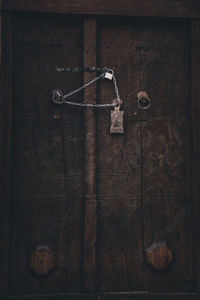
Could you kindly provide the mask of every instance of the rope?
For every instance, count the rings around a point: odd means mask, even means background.
[[[61,91],[58,90],[54,91],[54,94],[52,98],[53,102],[57,104],[62,104],[64,103],[70,105],[86,107],[94,107],[98,108],[107,107],[113,107],[120,106],[121,102],[119,94],[119,90],[117,84],[116,78],[115,77],[113,69],[105,68],[86,67],[74,68],[61,68],[59,67],[55,70],[58,72],[64,72],[62,71],[71,72],[94,72],[101,71],[102,73],[87,83],[73,91],[72,91],[67,94],[63,95]],[[113,82],[116,95],[117,101],[116,103],[102,104],[95,104],[87,103],[89,104],[79,102],[75,102],[66,100],[66,99],[75,94],[85,89],[101,79],[104,79],[107,73],[111,74],[112,76],[112,82]]]

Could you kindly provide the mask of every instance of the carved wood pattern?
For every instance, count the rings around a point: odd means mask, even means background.
[[[185,283],[185,278],[192,276],[192,258],[188,262],[186,267],[184,263],[192,248],[191,236],[186,232],[187,225],[191,230],[191,203],[192,199],[190,163],[190,134],[188,110],[189,106],[187,77],[188,71],[187,24],[169,26],[165,22],[158,27],[154,22],[139,24],[112,22],[108,21],[100,24],[99,60],[102,65],[112,66],[119,81],[119,87],[121,96],[124,101],[125,119],[125,133],[123,137],[109,135],[109,114],[105,111],[98,112],[98,167],[99,237],[99,250],[98,254],[100,275],[99,284],[99,289],[108,290],[116,289],[121,291],[140,286],[140,274],[143,279],[143,270],[137,265],[138,261],[142,264],[143,260],[143,250],[151,246],[153,242],[163,243],[168,240],[174,245],[176,256],[175,264],[160,276],[146,265],[146,278],[150,291],[161,291],[166,288],[170,279],[171,290],[187,290],[194,286],[191,279],[190,286]],[[147,91],[151,101],[151,105],[146,111],[137,108],[137,93],[141,90]],[[113,97],[107,85],[103,87],[100,82],[98,93],[100,103]],[[182,270],[179,283],[175,280],[179,267]],[[131,200],[137,202],[136,207],[132,206],[129,210]],[[128,252],[134,249],[134,255],[130,257]],[[157,250],[154,257],[161,255]],[[130,211],[130,219],[125,212]],[[137,279],[133,276],[137,272]],[[119,270],[120,263],[123,267]],[[176,236],[179,237],[176,244]]]
[[[155,103],[146,111],[142,111],[142,144],[143,180],[144,226],[144,241],[145,249],[152,246],[153,241],[168,243],[172,249],[174,260],[173,266],[169,268],[159,277],[157,272],[147,269],[147,280],[150,291],[161,291],[170,288],[171,291],[179,290],[184,291],[194,290],[193,271],[193,259],[190,255],[193,248],[192,233],[192,220],[191,209],[192,203],[191,168],[191,153],[190,144],[191,140],[190,117],[190,106],[188,72],[189,72],[189,58],[188,48],[189,40],[187,23],[183,24],[177,24],[172,27],[164,25],[156,29],[154,25],[145,32],[142,33],[141,42],[141,46],[145,46],[150,51],[141,50],[141,90],[148,90],[151,100],[155,98]]]

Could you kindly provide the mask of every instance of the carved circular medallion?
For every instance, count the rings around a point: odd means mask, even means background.
[[[154,243],[149,247],[146,250],[146,255],[147,261],[154,269],[159,270],[165,270],[171,264],[173,259],[172,252],[167,246],[166,243],[162,242],[164,243]]]
[[[30,263],[29,266],[33,273],[38,276],[42,276],[46,275],[56,267],[56,258],[54,253],[46,246],[37,246],[37,247],[33,252],[30,259]]]

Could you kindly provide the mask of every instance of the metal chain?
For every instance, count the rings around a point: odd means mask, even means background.
[[[68,93],[69,94],[62,95],[62,92],[58,91],[56,91],[57,95],[57,98],[59,98],[59,102],[53,95],[52,100],[57,104],[61,104],[65,103],[70,105],[86,107],[95,107],[99,108],[106,107],[113,107],[120,106],[121,104],[121,100],[119,94],[119,92],[116,79],[114,75],[114,71],[112,69],[108,68],[83,67],[75,68],[61,68],[59,67],[55,70],[59,72],[65,71],[66,72],[96,72],[100,71],[104,73],[99,75],[92,80],[75,90]],[[116,103],[102,104],[92,104],[88,103],[88,104],[84,103],[69,101],[65,99],[85,89],[101,79],[104,79],[107,72],[108,72],[112,74],[112,80],[114,84],[115,91],[117,100]]]
[[[104,72],[108,71],[109,72],[113,72],[113,70],[109,68],[105,67],[104,68],[94,67],[87,67],[86,66],[82,67],[70,68],[57,67],[56,71],[59,72],[65,71],[66,72],[96,72],[101,71],[99,72]]]

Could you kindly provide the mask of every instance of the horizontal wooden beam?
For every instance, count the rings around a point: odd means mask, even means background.
[[[28,12],[42,12],[57,13],[70,14],[93,15],[109,15],[124,16],[147,17],[162,17],[185,18],[200,18],[200,0],[138,0],[116,0],[112,1],[102,0],[75,0],[77,1],[49,0],[3,0],[3,10],[13,11]]]

